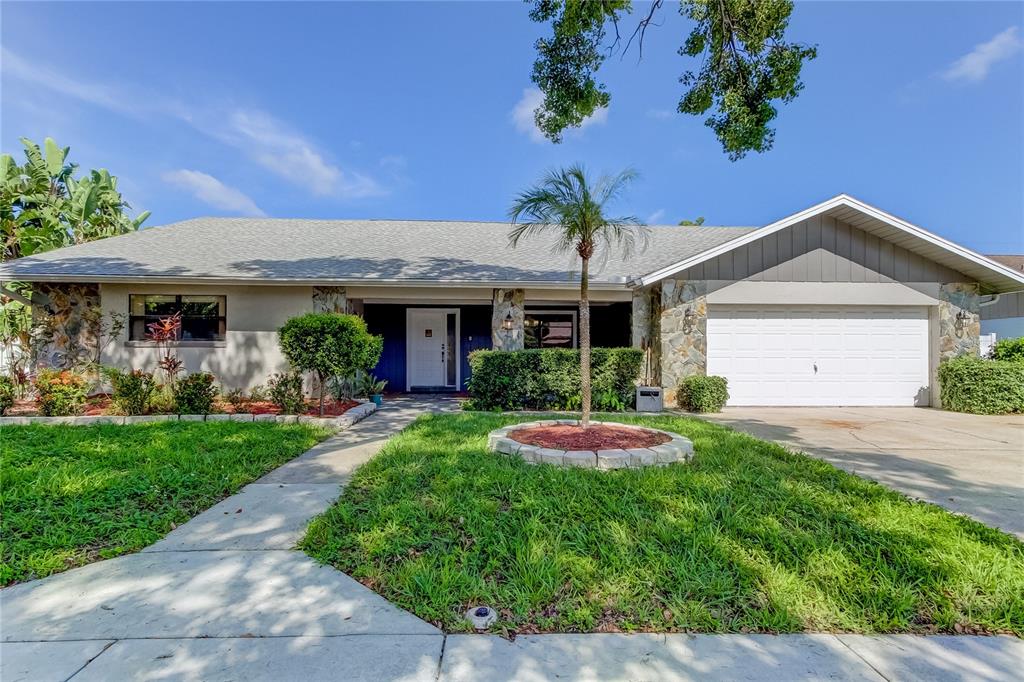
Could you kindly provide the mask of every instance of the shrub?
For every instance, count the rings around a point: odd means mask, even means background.
[[[0,416],[3,416],[13,405],[15,400],[17,389],[14,381],[11,377],[4,375],[0,375]]]
[[[129,372],[114,368],[107,368],[105,373],[112,386],[114,403],[125,415],[141,415],[147,411],[157,383],[152,373],[139,370],[134,370]]]
[[[720,412],[725,405],[729,397],[726,378],[719,376],[711,376],[696,375],[683,378],[680,382],[677,389],[677,404],[679,408],[694,412]]]
[[[65,416],[78,414],[86,402],[88,381],[81,375],[70,370],[43,369],[38,372],[33,383],[36,393],[36,403],[41,413],[46,416]]]
[[[471,376],[468,385],[470,400],[465,404],[468,409],[484,410],[507,409],[578,409],[581,402],[579,351],[570,349],[529,349],[516,351],[477,350],[470,355]],[[605,410],[618,410],[632,407],[635,399],[635,382],[639,378],[643,361],[643,351],[631,348],[593,348],[592,353],[591,377],[595,408]]]
[[[297,372],[273,374],[267,381],[267,391],[270,400],[285,414],[299,414],[305,412],[306,407],[303,389],[303,379],[301,374]]]
[[[223,399],[233,407],[235,412],[241,412],[247,401],[244,390],[240,388],[234,388],[222,394]]]
[[[217,389],[214,384],[215,376],[206,372],[196,372],[180,378],[173,386],[173,395],[175,411],[180,414],[209,414],[212,408],[214,400],[217,395]]]
[[[961,356],[942,363],[938,370],[942,406],[948,410],[981,414],[999,414],[1024,412],[1024,362],[1001,360],[987,360],[969,356]]]
[[[333,313],[310,313],[289,319],[279,331],[279,338],[282,351],[294,369],[316,373],[319,381],[320,414],[323,414],[325,393],[328,379],[335,376],[347,376],[359,371],[368,371],[378,363],[383,347],[382,337],[370,334],[363,319],[358,316]]]
[[[991,352],[991,358],[995,360],[1007,361],[1024,362],[1024,337],[1012,339],[1002,339],[997,341],[994,345]]]

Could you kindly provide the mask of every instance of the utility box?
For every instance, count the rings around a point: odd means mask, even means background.
[[[663,411],[664,407],[663,391],[661,387],[643,386],[638,386],[636,390],[636,412],[659,412]]]

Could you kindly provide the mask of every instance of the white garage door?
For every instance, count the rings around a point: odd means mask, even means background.
[[[892,406],[925,405],[928,399],[928,313],[925,307],[807,306],[742,306],[710,305],[707,326],[708,374],[725,376],[729,381],[730,405],[855,406],[879,405]]]

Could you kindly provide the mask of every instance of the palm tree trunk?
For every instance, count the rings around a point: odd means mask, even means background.
[[[591,349],[589,296],[588,292],[589,278],[589,258],[582,258],[579,309],[580,364],[581,378],[581,426],[584,430],[589,427],[591,406]]]

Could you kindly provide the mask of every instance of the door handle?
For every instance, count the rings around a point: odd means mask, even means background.
[[[818,367],[816,363],[813,363],[813,369],[815,376],[818,372]]]

